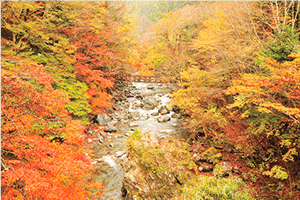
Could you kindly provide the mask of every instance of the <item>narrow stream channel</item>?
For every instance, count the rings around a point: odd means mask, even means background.
[[[123,100],[118,102],[119,110],[110,116],[109,126],[113,126],[117,128],[116,131],[99,132],[98,136],[101,140],[95,140],[93,163],[95,163],[97,171],[94,175],[97,181],[104,183],[105,187],[103,191],[104,197],[101,199],[110,200],[118,200],[125,199],[126,193],[123,188],[122,181],[125,171],[120,164],[122,160],[126,163],[126,141],[128,137],[134,129],[139,129],[144,133],[155,134],[159,137],[167,137],[171,135],[175,138],[183,138],[183,133],[180,129],[180,119],[177,118],[178,115],[172,109],[168,109],[170,100],[171,87],[169,85],[156,83],[143,83],[133,82],[128,84],[128,86],[125,90],[126,98]],[[159,117],[160,122],[157,121]]]

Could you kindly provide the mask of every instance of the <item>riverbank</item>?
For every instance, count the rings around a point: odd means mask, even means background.
[[[164,138],[171,136],[179,139],[184,137],[184,133],[180,128],[180,115],[177,109],[172,109],[168,104],[171,100],[170,95],[172,88],[169,84],[127,82],[117,84],[112,94],[115,105],[105,113],[97,115],[94,120],[94,124],[90,126],[88,131],[89,135],[88,142],[90,147],[94,152],[92,159],[95,166],[94,174],[93,175],[95,180],[104,183],[105,189],[102,191],[104,195],[103,199],[124,199],[127,193],[123,186],[122,182],[126,171],[121,167],[121,162],[125,163],[129,161],[127,160],[126,143],[128,138],[135,129],[141,130],[142,134],[151,134],[151,139],[155,144],[160,138]]]

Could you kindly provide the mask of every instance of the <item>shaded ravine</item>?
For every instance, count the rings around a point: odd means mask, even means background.
[[[92,160],[96,167],[93,175],[96,181],[104,183],[105,187],[103,191],[104,197],[101,199],[110,200],[128,199],[126,197],[127,192],[123,187],[122,181],[125,173],[125,170],[121,167],[120,162],[127,162],[126,145],[126,141],[129,135],[136,129],[140,129],[144,135],[146,133],[155,135],[155,137],[167,137],[171,135],[175,138],[183,138],[184,132],[180,130],[180,119],[178,119],[179,114],[175,113],[176,110],[172,109],[168,109],[170,100],[171,100],[170,95],[172,89],[170,85],[157,83],[142,83],[132,82],[122,89],[125,97],[117,100],[116,101],[115,113],[108,115],[106,114],[98,115],[96,122],[99,124],[103,124],[107,127],[104,131],[96,130],[90,131],[91,136],[88,140],[93,146],[94,154]],[[159,117],[160,122],[157,121]]]

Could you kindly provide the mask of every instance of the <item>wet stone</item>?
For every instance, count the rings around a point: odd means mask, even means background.
[[[176,113],[174,113],[170,116],[173,118],[178,118],[178,117]]]
[[[214,168],[214,166],[210,164],[206,163],[201,163],[203,164],[199,167],[202,167],[202,171],[205,172],[212,172]]]
[[[97,123],[97,124],[101,126],[106,124],[109,120],[109,117],[105,114],[98,114],[95,119],[95,120]]]
[[[144,100],[144,108],[149,109],[153,109],[159,105],[159,101],[156,99],[152,97],[148,97],[148,98]]]
[[[105,127],[104,130],[106,132],[117,132],[117,128],[112,126],[107,126],[109,127]]]
[[[130,129],[131,128],[140,126],[136,123],[133,122],[129,124]]]
[[[149,85],[148,84],[147,89],[152,90],[155,88],[153,85]]]
[[[158,116],[160,114],[156,111],[150,114],[153,116]]]
[[[159,123],[163,123],[169,121],[170,121],[171,117],[170,119],[170,116],[166,115],[162,116],[161,116],[157,118],[157,120]]]
[[[115,153],[115,154],[117,158],[121,157],[126,154],[126,151],[119,151]]]
[[[158,112],[162,115],[169,114],[170,112],[167,108],[166,106],[162,106],[160,107]]]

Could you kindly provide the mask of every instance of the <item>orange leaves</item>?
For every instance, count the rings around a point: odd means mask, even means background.
[[[299,66],[299,55],[294,54],[295,60],[282,63],[277,62],[269,58],[260,58],[263,62],[261,66],[262,71],[255,74],[243,74],[241,78],[233,81],[233,86],[227,89],[227,94],[234,95],[235,99],[234,103],[228,106],[233,119],[241,119],[240,123],[244,126],[244,130],[238,132],[239,137],[245,140],[242,147],[236,135],[231,134],[226,137],[232,137],[231,142],[235,144],[235,148],[239,147],[244,153],[254,157],[252,162],[257,164],[251,164],[253,169],[260,173],[256,175],[262,179],[258,184],[264,186],[271,183],[275,180],[281,184],[283,179],[289,178],[290,182],[282,189],[286,192],[288,187],[292,192],[289,194],[296,194],[295,190],[292,185],[299,175],[296,171],[299,167],[299,163],[296,159],[300,150],[298,134],[300,125],[300,100],[299,96],[300,92],[300,81]],[[278,195],[277,191],[278,187],[274,185],[275,190],[268,192],[268,196]],[[272,177],[268,179],[264,174]]]
[[[66,139],[68,144],[81,145],[84,140],[86,137],[84,133],[85,127],[81,125],[81,121],[76,120],[78,121],[73,120],[73,121],[67,123],[65,129],[67,136],[66,134]]]
[[[299,107],[295,106],[300,99],[300,73],[296,69],[299,67],[297,61],[287,62],[282,64],[278,63],[271,59],[265,57],[263,67],[268,71],[264,74],[245,74],[241,79],[233,81],[234,85],[228,89],[227,94],[237,94],[240,96],[244,96],[244,101],[248,103],[252,103],[258,106],[258,111],[263,112],[269,113],[272,109],[289,116],[293,116],[299,119],[300,117],[300,112]],[[238,106],[237,101],[233,104]]]
[[[84,186],[92,187],[98,189],[102,187],[98,182],[95,186],[93,182],[86,183],[89,172],[92,166],[84,153],[82,146],[83,140],[85,139],[84,130],[86,128],[81,125],[81,121],[73,121],[65,107],[67,102],[66,95],[62,91],[54,90],[51,84],[53,80],[48,72],[41,65],[37,65],[24,59],[12,64],[7,59],[7,63],[3,64],[1,78],[2,104],[1,137],[2,157],[6,162],[5,171],[1,173],[2,199],[86,199],[90,193]],[[9,56],[4,56],[5,60]],[[9,59],[14,59],[10,55]]]

